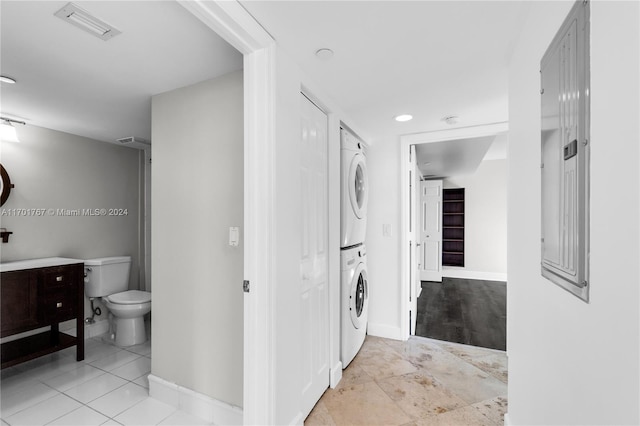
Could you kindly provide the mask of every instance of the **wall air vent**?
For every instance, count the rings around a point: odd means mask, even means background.
[[[119,144],[133,148],[141,149],[145,149],[151,147],[151,142],[145,139],[138,137],[127,137],[121,138],[116,140]]]
[[[73,25],[105,41],[121,33],[122,32],[103,21],[91,15],[86,11],[71,2],[55,13],[56,16]]]

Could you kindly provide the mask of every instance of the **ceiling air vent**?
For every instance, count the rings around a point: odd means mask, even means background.
[[[75,26],[105,41],[121,33],[122,32],[103,21],[91,15],[86,11],[73,3],[69,3],[61,9],[57,11],[54,15]]]
[[[139,137],[127,137],[121,138],[116,140],[119,144],[134,148],[143,149],[150,147],[151,143],[147,140]]]

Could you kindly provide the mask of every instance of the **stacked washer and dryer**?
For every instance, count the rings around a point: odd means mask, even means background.
[[[341,291],[341,359],[343,368],[347,367],[359,351],[365,339],[367,329],[368,299],[369,295],[365,247],[366,219],[368,196],[368,186],[366,162],[362,142],[354,135],[345,129],[341,128]]]

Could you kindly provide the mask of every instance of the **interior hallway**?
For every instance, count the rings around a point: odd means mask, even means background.
[[[504,425],[503,416],[507,409],[507,358],[505,352],[433,340],[415,336],[404,342],[367,336],[362,349],[343,374],[343,378],[336,389],[328,389],[305,421],[306,425]]]

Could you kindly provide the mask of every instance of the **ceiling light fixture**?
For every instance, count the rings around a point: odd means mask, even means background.
[[[316,51],[315,54],[318,58],[325,61],[330,59],[332,58],[334,54],[333,50],[332,50],[328,48],[321,48]]]
[[[13,142],[20,142],[17,135],[16,129],[12,123],[20,124],[25,126],[25,122],[20,121],[7,118],[1,116],[0,119],[2,122],[0,125],[0,140],[4,141]]]
[[[449,115],[451,116],[446,116],[442,118],[442,121],[449,125],[454,125],[458,123],[459,121],[459,117],[455,115]]]
[[[16,80],[12,78],[5,76],[0,76],[0,82],[5,83],[11,84],[15,84],[16,82]]]
[[[409,114],[402,114],[395,116],[394,119],[399,122],[406,122],[412,120],[413,116]]]
[[[57,11],[54,15],[75,26],[105,41],[121,33],[122,32],[103,21],[91,15],[86,11],[78,6],[70,2],[61,9]]]

